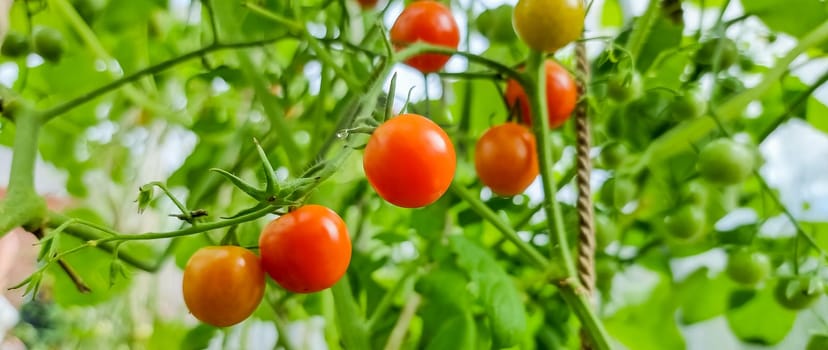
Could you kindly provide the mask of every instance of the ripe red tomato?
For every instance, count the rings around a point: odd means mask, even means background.
[[[427,0],[413,2],[404,9],[390,29],[390,40],[398,50],[409,44],[422,41],[431,44],[457,49],[460,39],[458,26],[449,8],[438,2]],[[421,54],[405,60],[406,64],[425,73],[438,72],[450,59],[450,55],[436,54]]]
[[[284,289],[297,293],[311,293],[327,289],[339,281],[345,273],[350,263],[352,248],[347,228],[340,216],[329,208],[319,205],[305,205],[270,222],[264,229],[260,237],[259,246],[264,270]]]
[[[568,71],[553,60],[549,60],[545,62],[546,82],[546,92],[548,113],[548,117],[550,128],[556,128],[562,125],[571,115],[575,107],[577,100],[577,87],[574,80]],[[524,123],[531,126],[531,115],[529,101],[523,88],[517,81],[510,79],[507,84],[505,95],[507,105],[510,110],[519,113]]]
[[[475,166],[479,179],[496,194],[504,196],[512,196],[523,192],[533,181],[539,173],[535,137],[527,127],[514,123],[508,123],[493,127],[486,131],[477,142],[475,152]]]
[[[434,202],[444,194],[453,179],[456,167],[456,155],[454,147],[448,136],[437,124],[422,116],[415,114],[404,114],[393,118],[381,125],[373,132],[364,151],[363,166],[368,181],[381,197],[392,204],[402,207],[413,208],[425,206]]]
[[[212,246],[202,248],[195,252],[188,261],[185,267],[183,275],[183,293],[185,304],[195,317],[205,323],[218,327],[227,327],[241,322],[250,316],[257,307],[262,299],[265,287],[265,276],[258,257],[253,253],[243,248],[235,246]]]

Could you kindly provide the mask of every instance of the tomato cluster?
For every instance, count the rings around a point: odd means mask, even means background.
[[[265,273],[283,288],[293,293],[313,293],[329,288],[343,277],[351,260],[351,242],[345,222],[331,209],[318,205],[305,205],[270,222],[261,233],[259,247],[261,258],[245,248],[234,246],[213,246],[202,248],[192,255],[184,269],[182,289],[185,303],[192,314],[203,322],[218,327],[227,327],[243,321],[253,313],[263,298],[265,287]]]

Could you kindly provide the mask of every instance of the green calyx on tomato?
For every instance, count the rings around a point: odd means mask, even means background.
[[[583,1],[575,0],[519,0],[515,8],[513,16],[514,27],[519,38],[531,49],[544,52],[554,52],[572,42],[580,37],[584,27],[585,11]]]
[[[30,51],[30,42],[28,36],[16,31],[10,31],[6,36],[0,48],[0,52],[3,56],[15,58],[27,55]]]
[[[726,138],[722,138],[710,142],[702,148],[699,154],[697,166],[699,171],[703,178],[712,183],[723,185],[731,185],[740,183],[747,179],[752,173],[756,165],[756,156],[752,150],[745,145]]]
[[[352,248],[350,237],[346,225],[339,215],[330,209],[320,205],[305,205],[270,222],[262,231],[259,242],[262,265],[269,276],[283,288],[294,293],[313,293],[329,288],[338,282],[346,272],[351,260]]]
[[[63,42],[62,34],[56,29],[48,27],[43,27],[35,31],[33,38],[33,42],[34,52],[41,56],[46,60],[52,62],[58,62],[63,53]]]
[[[512,43],[516,38],[516,34],[512,24],[512,19],[513,7],[507,4],[503,4],[496,8],[492,9],[488,9],[479,15],[475,23],[479,32],[492,42],[497,43]]]
[[[759,252],[751,251],[747,249],[739,249],[730,253],[726,267],[726,273],[731,280],[744,285],[754,285],[764,280],[770,274],[772,267],[770,259],[766,254]]]
[[[532,183],[539,173],[538,161],[536,151],[536,140],[531,131],[525,126],[510,122],[490,128],[482,135],[476,144],[474,158],[476,171],[482,183],[487,186],[496,194],[503,196],[511,196],[522,193]]]
[[[459,28],[449,8],[441,3],[430,0],[412,2],[403,10],[390,29],[390,38],[397,51],[415,42],[423,42],[434,45],[457,49],[460,41]],[[436,72],[443,68],[451,56],[443,54],[425,53],[408,58],[404,63],[424,73],[431,73]]]
[[[703,208],[695,205],[683,205],[674,212],[669,215],[665,218],[665,226],[668,235],[683,241],[693,241],[703,236],[706,228],[706,214]]]
[[[548,118],[550,128],[557,128],[564,124],[570,117],[574,109],[577,102],[577,86],[571,74],[563,67],[553,60],[547,60],[544,67],[545,71],[547,108]],[[505,94],[506,103],[509,110],[514,113],[518,113],[525,125],[532,125],[532,118],[530,102],[523,87],[516,80],[510,79],[507,83]]]
[[[781,277],[774,289],[774,296],[777,302],[782,306],[791,310],[800,310],[810,307],[824,292],[823,282],[816,277],[804,276],[798,276],[796,277]]]
[[[624,73],[618,73],[610,77],[607,82],[607,94],[610,99],[621,103],[630,101],[638,98],[642,95],[643,87],[642,79],[639,73],[632,71]]]
[[[725,37],[723,38],[716,38],[703,42],[696,55],[695,60],[699,65],[711,68],[717,64],[719,70],[725,70],[737,62],[739,57],[739,51],[735,41]],[[717,50],[719,55],[717,62],[716,59]]]
[[[390,119],[374,130],[364,150],[363,169],[370,184],[381,197],[390,203],[400,207],[411,208],[423,207],[437,201],[446,191],[452,182],[457,165],[455,148],[445,131],[429,119],[417,114],[403,114]]]
[[[253,313],[261,301],[265,291],[265,275],[258,257],[253,253],[243,248],[235,246],[212,246],[199,249],[189,259],[184,269],[182,288],[184,300],[187,307],[196,318],[205,323],[218,327],[228,327],[244,321]]]

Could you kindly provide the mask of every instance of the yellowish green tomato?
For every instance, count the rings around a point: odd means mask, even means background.
[[[745,285],[754,285],[765,279],[769,274],[772,268],[770,259],[766,254],[759,252],[753,252],[745,249],[741,249],[730,253],[726,268],[727,275],[735,282]]]
[[[537,51],[554,52],[579,38],[583,30],[584,25],[585,11],[583,1],[579,0],[520,0],[516,5],[513,16],[513,24],[519,38],[530,48]]]

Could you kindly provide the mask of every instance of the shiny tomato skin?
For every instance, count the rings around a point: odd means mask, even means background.
[[[516,123],[507,123],[490,128],[484,133],[477,142],[475,150],[475,166],[477,174],[481,181],[495,193],[502,196],[511,196],[521,193],[532,183],[539,173],[535,137],[527,127]]]
[[[434,45],[443,46],[456,50],[460,41],[459,27],[449,8],[439,2],[427,0],[413,2],[404,9],[390,29],[390,38],[396,49],[399,50],[412,43],[423,42]],[[406,64],[424,73],[436,72],[443,68],[451,57],[450,55],[428,53],[414,56],[406,60]]]
[[[539,51],[554,52],[579,38],[584,27],[585,7],[582,0],[521,0],[516,3],[513,15],[513,25],[518,36],[529,48]]]
[[[263,229],[259,242],[262,264],[267,274],[283,288],[294,293],[313,293],[329,288],[338,282],[346,272],[351,259],[352,247],[346,224],[336,212],[324,206],[311,204],[303,206],[272,221]]]
[[[550,128],[557,128],[564,124],[570,117],[575,107],[577,100],[577,87],[575,82],[570,73],[562,66],[552,60],[548,60],[545,64],[546,80],[546,92],[548,117]],[[531,126],[531,110],[528,98],[522,86],[516,80],[510,79],[507,83],[505,95],[507,106],[510,110],[520,114],[523,123]]]
[[[423,207],[436,201],[445,193],[453,179],[456,167],[456,155],[454,146],[446,133],[434,122],[420,115],[414,114],[402,114],[389,120],[378,127],[371,136],[364,151],[363,166],[368,181],[380,196],[390,203],[400,207],[409,208]]]
[[[265,288],[265,276],[258,257],[253,253],[243,248],[235,246],[211,246],[202,248],[192,255],[186,264],[183,275],[183,293],[185,304],[193,315],[202,322],[218,327],[227,327],[242,322],[253,313],[261,301]]]

